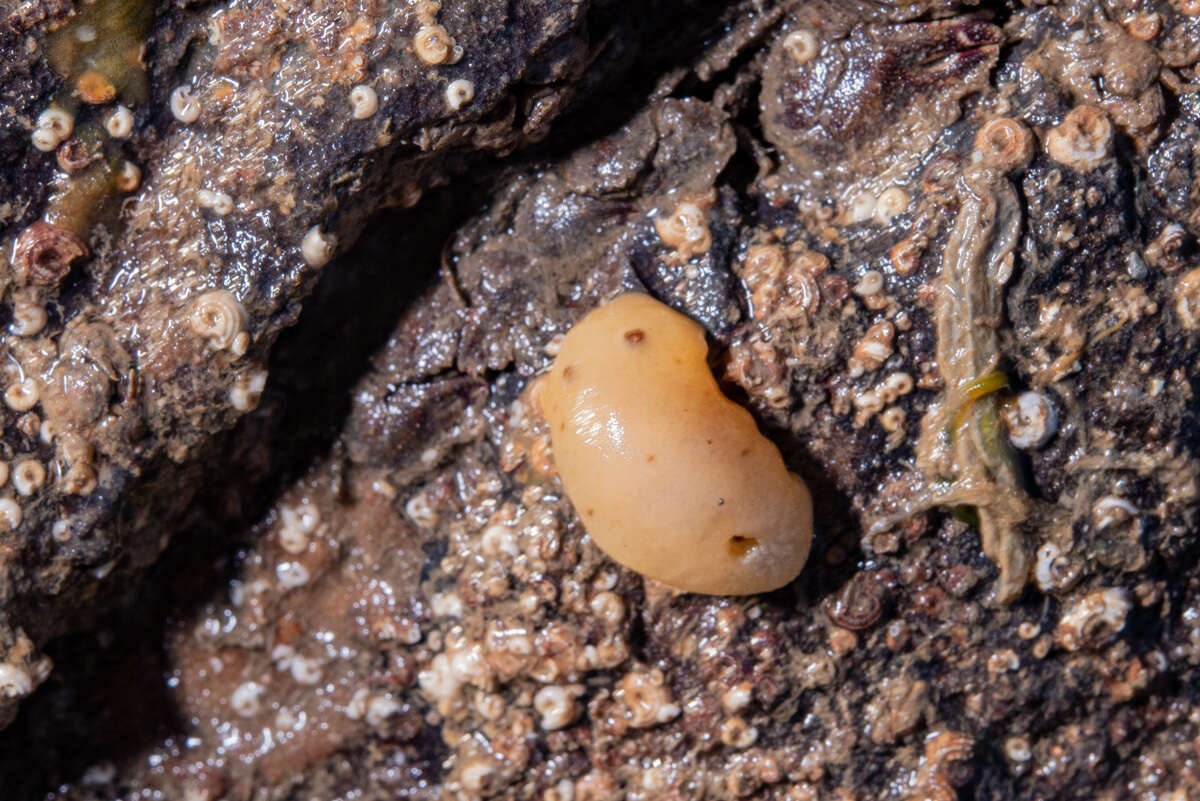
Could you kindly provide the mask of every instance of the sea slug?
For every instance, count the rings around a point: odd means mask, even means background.
[[[553,457],[567,494],[594,542],[612,558],[635,571],[682,590],[719,595],[753,594],[779,588],[797,576],[806,561],[812,537],[811,497],[803,481],[787,470],[778,448],[761,434],[749,412],[723,395],[708,366],[704,329],[697,323],[645,294],[627,293],[590,313],[566,334],[552,368],[535,386],[535,400],[551,429]]]

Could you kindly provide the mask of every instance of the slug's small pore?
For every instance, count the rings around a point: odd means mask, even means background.
[[[758,542],[756,538],[735,535],[729,539],[728,548],[730,555],[736,558],[741,558],[747,555],[751,550],[757,546]]]
[[[778,449],[759,433],[752,415],[722,394],[708,366],[705,333],[697,323],[644,294],[625,294],[589,314],[562,339],[554,366],[530,392],[549,424],[554,461],[568,495],[593,541],[613,559],[640,573],[682,590],[712,594],[751,594],[781,587],[797,575],[806,560],[812,533],[811,498],[803,483],[786,469]]]

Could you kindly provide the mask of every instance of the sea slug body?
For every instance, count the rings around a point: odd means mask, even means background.
[[[637,572],[683,590],[719,595],[749,594],[774,590],[795,578],[806,561],[812,537],[811,497],[802,480],[787,471],[778,449],[760,433],[750,413],[723,395],[708,367],[704,330],[699,324],[646,295],[629,292],[590,313],[566,335],[551,371],[535,385],[534,397],[551,429],[553,456],[565,488],[593,541],[612,558]]]

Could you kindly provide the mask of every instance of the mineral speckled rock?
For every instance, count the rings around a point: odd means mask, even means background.
[[[206,503],[136,597],[91,630],[47,646],[59,666],[0,740],[0,777],[16,798],[202,798],[805,799],[1189,799],[1200,793],[1196,704],[1200,642],[1194,389],[1200,314],[1194,163],[1195,4],[1139,1],[1124,4],[801,3],[733,6],[693,56],[670,65],[639,108],[578,140],[566,137],[474,190],[483,206],[455,225],[438,193],[385,222],[309,300],[311,315],[280,340],[262,407],[208,449],[234,473],[201,489]],[[808,567],[784,590],[745,599],[679,594],[610,562],[589,540],[558,479],[546,429],[522,393],[573,323],[619,290],[642,289],[702,322],[711,337],[713,370],[813,488],[817,533]],[[112,386],[142,354],[109,328],[69,328],[81,348],[108,348]],[[398,253],[411,255],[412,302],[368,290]],[[875,118],[839,117],[830,94],[877,109]],[[33,673],[27,647],[16,637],[0,640]],[[331,356],[372,357],[360,376]],[[162,476],[161,492],[200,473]]]

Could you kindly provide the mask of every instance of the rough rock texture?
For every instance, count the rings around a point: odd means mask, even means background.
[[[672,45],[641,55],[640,37],[656,37],[673,13],[669,3],[633,10],[607,3],[396,3],[218,3],[153,6],[139,0],[104,0],[94,4],[30,3],[0,6],[0,257],[5,295],[3,388],[14,394],[4,410],[3,475],[12,474],[0,544],[0,659],[28,677],[0,691],[0,725],[12,717],[14,705],[50,668],[35,652],[5,655],[27,636],[35,645],[87,621],[84,617],[152,564],[203,482],[206,443],[259,401],[268,353],[280,330],[290,325],[339,243],[351,244],[367,215],[388,204],[414,205],[428,187],[485,169],[489,159],[542,139],[571,100],[670,56]],[[69,137],[49,153],[35,147],[48,109],[73,122]],[[113,129],[120,113],[129,113],[130,130]],[[393,271],[425,269],[399,262]]]
[[[643,99],[597,137],[573,128],[488,182],[435,191],[408,211],[391,212],[320,283],[295,328],[279,337],[261,406],[194,460],[222,467],[196,488],[200,501],[147,580],[94,628],[48,645],[57,667],[0,739],[0,780],[11,798],[363,799],[390,798],[632,799],[1200,799],[1200,582],[1195,578],[1198,452],[1193,392],[1200,321],[1196,68],[1200,6],[1140,2],[1039,6],[805,2],[733,8],[696,51],[653,74]],[[573,321],[620,290],[648,291],[706,325],[714,369],[814,489],[818,526],[815,552],[797,582],[769,596],[731,599],[679,594],[617,566],[592,544],[557,479],[545,426],[522,393]],[[388,281],[403,256],[413,265],[403,281]]]

